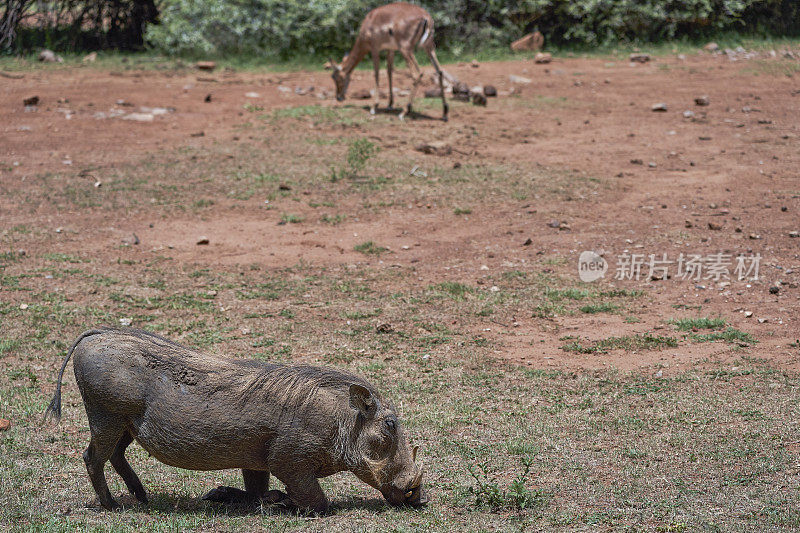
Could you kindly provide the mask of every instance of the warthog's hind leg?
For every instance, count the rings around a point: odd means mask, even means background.
[[[121,507],[111,496],[104,473],[104,466],[114,452],[116,446],[124,430],[115,428],[108,421],[110,417],[100,416],[88,409],[91,437],[90,443],[83,455],[89,477],[101,505],[105,508],[111,510]]]
[[[203,498],[205,500],[228,504],[251,504],[262,502],[268,504],[276,504],[285,502],[288,497],[286,494],[278,490],[268,490],[270,478],[270,473],[265,471],[259,471],[242,469],[245,491],[234,487],[220,486],[208,492]]]
[[[141,503],[147,503],[148,501],[146,493],[141,482],[124,456],[125,449],[134,441],[129,431],[126,431],[118,442],[114,451],[110,458],[110,462],[117,473],[121,476],[129,490]]]

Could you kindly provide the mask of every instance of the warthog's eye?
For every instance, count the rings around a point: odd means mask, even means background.
[[[385,425],[388,430],[392,432],[394,432],[396,428],[396,419],[393,417],[389,417],[385,419]]]

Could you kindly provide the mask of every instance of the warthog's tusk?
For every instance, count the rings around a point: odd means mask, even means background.
[[[408,491],[405,495],[405,498],[410,498],[412,496],[413,492],[413,490]]]

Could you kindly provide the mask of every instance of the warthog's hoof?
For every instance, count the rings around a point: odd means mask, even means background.
[[[261,501],[267,504],[278,504],[289,505],[291,502],[288,495],[282,491],[273,489],[268,491],[262,496]]]
[[[220,486],[210,491],[202,497],[203,500],[228,504],[240,504],[249,502],[256,499],[243,490],[237,488],[225,486]]]

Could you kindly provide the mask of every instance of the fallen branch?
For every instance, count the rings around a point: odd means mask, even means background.
[[[24,74],[17,74],[9,73],[2,71],[0,71],[0,77],[3,77],[11,79],[20,79],[24,78]]]

